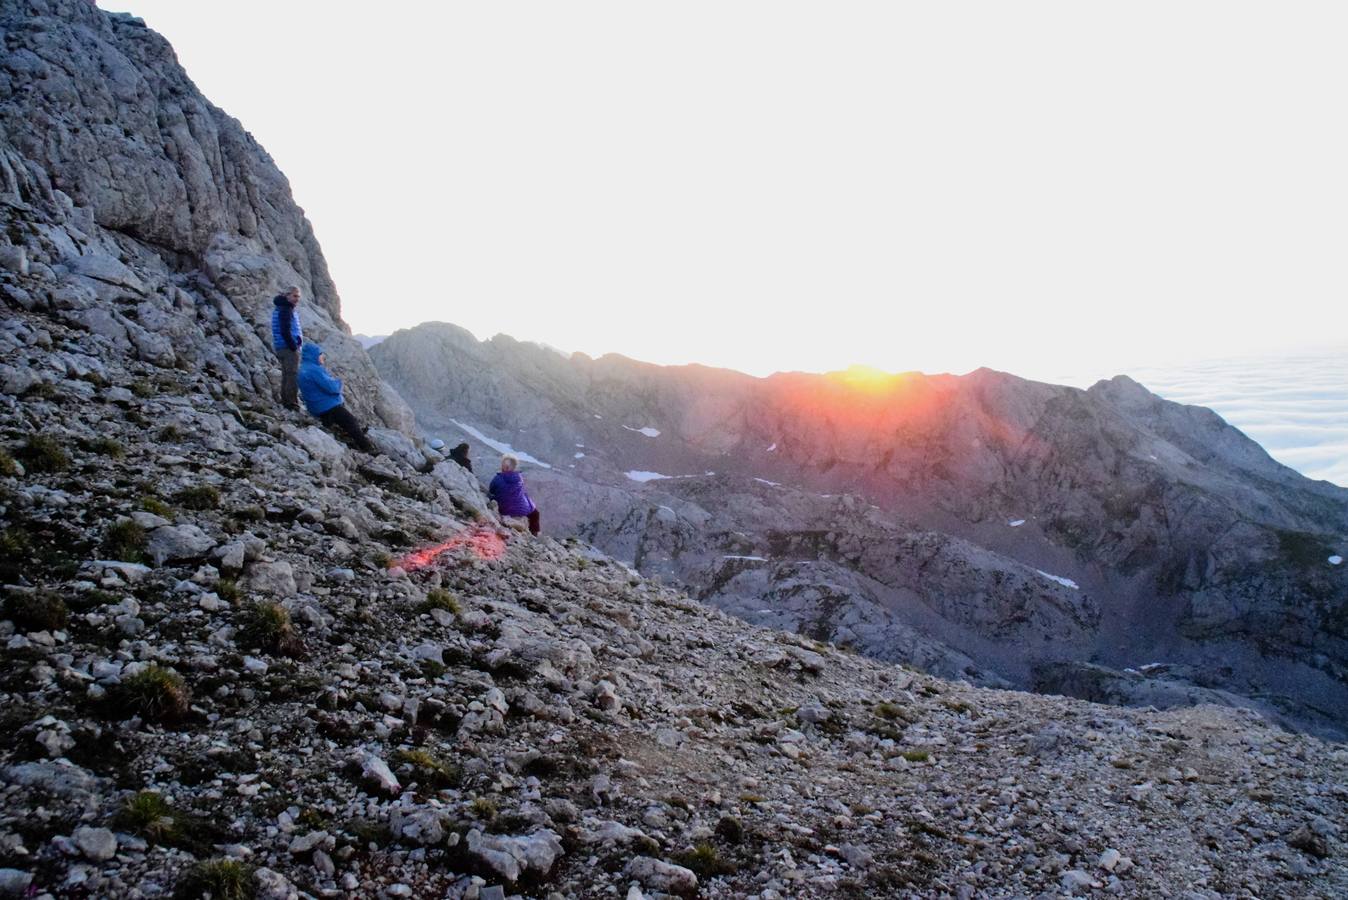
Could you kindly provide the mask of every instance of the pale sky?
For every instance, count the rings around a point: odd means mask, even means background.
[[[498,332],[597,355],[610,351],[660,363],[701,362],[762,374],[781,369],[824,370],[860,363],[888,370],[966,371],[982,364],[1037,378],[1059,373],[1111,374],[1147,364],[1343,344],[1348,275],[1348,53],[1348,5],[1338,2],[793,2],[367,3],[308,0],[101,0],[102,8],[132,11],[170,39],[198,87],[257,136],[289,178],[322,243],[353,330],[377,335],[428,320],[450,320],[485,338]]]

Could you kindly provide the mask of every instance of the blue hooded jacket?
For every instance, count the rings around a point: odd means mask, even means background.
[[[286,295],[279,295],[274,298],[274,307],[271,320],[273,343],[273,350],[298,349],[303,345],[303,335],[297,310]]]
[[[320,363],[319,358],[322,353],[321,347],[312,343],[304,343],[301,350],[301,362],[298,372],[298,388],[307,410],[314,416],[319,416],[343,404],[342,381],[333,375]]]
[[[525,491],[521,475],[517,472],[498,472],[489,484],[489,497],[497,502],[500,513],[505,516],[527,516],[537,508]]]

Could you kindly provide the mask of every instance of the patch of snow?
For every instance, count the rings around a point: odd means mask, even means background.
[[[723,559],[731,560],[752,561],[767,561],[766,557],[757,556],[735,555],[724,555]]]
[[[1025,524],[1026,520],[1022,519],[1016,519],[1008,522],[1009,527],[1019,527]]]
[[[654,438],[660,436],[661,432],[657,429],[649,426],[640,428],[633,428],[624,424],[622,427],[627,430],[642,434],[647,437]]]
[[[754,480],[767,485],[776,487],[782,484],[779,482],[771,481],[766,479],[755,477]]]
[[[582,443],[577,443],[576,442],[575,447],[580,448],[584,448],[585,445]]]
[[[1149,454],[1149,458],[1154,461],[1158,461],[1158,457],[1154,454]]]
[[[479,430],[469,425],[450,419],[453,424],[481,442],[501,453],[515,456],[521,463],[530,463],[546,469],[551,469],[550,465],[534,457],[526,452],[516,450],[508,444],[488,437]]]
[[[599,414],[593,414],[593,417],[597,419],[602,419],[603,417]]]
[[[775,442],[768,446],[765,452],[774,452],[778,446],[776,442]]]
[[[670,476],[654,472],[639,470],[633,470],[625,473],[626,477],[634,481],[643,482],[661,479],[680,479],[702,477],[695,474]],[[715,475],[715,472],[706,472],[705,475],[710,476]]]
[[[675,513],[674,509],[665,505],[658,505],[658,509],[667,511],[671,513]]]
[[[1328,562],[1330,565],[1337,566],[1341,565],[1343,562],[1343,557],[1338,555],[1333,555],[1328,558]]]
[[[583,452],[576,452],[573,458],[578,459],[583,458],[587,455]]]
[[[1037,573],[1046,578],[1074,590],[1079,589],[1079,585],[1073,580],[1060,576],[1053,575],[1044,571],[1035,569]]]

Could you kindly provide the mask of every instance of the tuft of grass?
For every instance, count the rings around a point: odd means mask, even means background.
[[[458,600],[449,592],[441,588],[433,588],[427,592],[425,599],[418,608],[418,612],[428,612],[433,609],[442,609],[457,617],[462,614],[462,607]]]
[[[462,781],[462,771],[425,750],[399,750],[394,757],[396,763],[405,764],[411,767],[417,781],[428,787],[436,789],[458,787]]]
[[[5,604],[5,615],[25,631],[54,631],[64,628],[69,620],[69,609],[62,598],[50,592],[40,591],[36,592],[16,592],[10,595]]]
[[[187,871],[177,886],[174,895],[175,900],[199,900],[208,896],[212,900],[252,900],[257,895],[251,867],[234,860],[219,859],[196,864]]]
[[[221,599],[234,606],[243,600],[243,592],[234,579],[220,579],[215,586],[215,592]]]
[[[113,824],[119,828],[138,835],[154,843],[171,845],[183,839],[180,817],[162,795],[153,791],[141,791],[127,799],[115,817]]]
[[[130,390],[133,395],[142,399],[147,399],[154,396],[155,392],[153,385],[149,382],[144,380],[139,380],[130,385]]]
[[[495,804],[491,800],[482,797],[478,797],[473,800],[469,807],[471,812],[476,817],[488,821],[494,819],[498,814],[498,810]]]
[[[891,720],[901,718],[903,710],[899,705],[889,702],[881,702],[875,707],[874,711],[877,716],[884,719]]]
[[[157,438],[159,442],[174,442],[180,440],[182,436],[181,430],[176,425],[169,425],[162,428],[159,432]]]
[[[117,689],[116,699],[124,710],[152,722],[169,723],[182,719],[189,712],[190,694],[181,676],[156,664],[151,664],[136,674],[123,680]]]
[[[0,531],[0,558],[8,560],[20,561],[28,558],[33,550],[31,540],[27,532],[17,527],[11,527]]]
[[[124,446],[114,439],[106,436],[102,436],[83,442],[82,446],[86,451],[111,459],[121,459],[125,457],[126,453]]]
[[[144,528],[131,519],[124,519],[116,522],[106,530],[103,541],[104,552],[111,559],[137,563],[143,561],[147,538]]]
[[[160,498],[153,495],[145,495],[140,498],[139,503],[141,509],[152,514],[168,519],[172,519],[174,514],[172,508]]]
[[[236,509],[233,514],[234,518],[241,522],[251,522],[255,523],[264,521],[266,518],[265,510],[260,506],[253,505]]]
[[[388,553],[381,551],[376,551],[371,553],[369,559],[378,569],[387,569],[392,565],[393,559]]]
[[[261,601],[256,603],[246,612],[239,636],[243,643],[269,652],[292,656],[300,654],[303,649],[303,644],[295,629],[289,613],[281,604],[271,601]]]
[[[718,821],[714,831],[717,837],[729,844],[738,844],[742,842],[744,837],[744,828],[741,820],[733,816],[725,815]]]
[[[56,440],[50,436],[38,434],[31,437],[19,451],[18,457],[24,464],[27,471],[31,473],[44,472],[51,473],[65,470],[70,464],[69,456]]]
[[[925,762],[930,758],[930,754],[924,750],[907,750],[900,753],[903,758],[909,762]]]
[[[183,508],[191,510],[208,510],[218,508],[220,503],[221,497],[219,489],[212,485],[195,485],[180,489],[172,497],[173,501]]]
[[[0,476],[14,477],[18,475],[18,467],[14,458],[7,450],[0,448]]]
[[[738,869],[732,862],[722,859],[715,847],[706,843],[699,843],[690,850],[677,854],[673,858],[676,863],[692,871],[701,878],[705,878],[735,874]]]

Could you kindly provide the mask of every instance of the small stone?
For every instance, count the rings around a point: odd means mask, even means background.
[[[646,856],[639,856],[630,861],[624,871],[624,877],[635,879],[647,888],[659,892],[682,894],[691,893],[697,890],[698,883],[697,876],[689,869]]]
[[[362,769],[362,773],[365,777],[374,781],[384,790],[390,793],[397,793],[401,788],[400,784],[389,768],[386,762],[376,755],[368,753],[363,755],[360,762]]]
[[[157,567],[169,562],[196,560],[206,555],[215,545],[215,541],[194,524],[184,524],[159,527],[149,533],[146,552]]]
[[[621,701],[616,692],[616,686],[610,681],[604,680],[599,682],[595,689],[594,702],[600,709],[610,712],[615,712],[622,707]]]
[[[25,895],[33,880],[33,874],[21,870],[9,868],[0,868],[0,895],[11,896]]]
[[[1072,869],[1062,874],[1061,881],[1062,887],[1070,892],[1085,890],[1100,886],[1101,883],[1097,881],[1085,871],[1078,869]]]
[[[327,831],[320,830],[296,837],[292,840],[289,846],[289,853],[298,855],[311,852],[329,839],[329,835]]]
[[[1110,847],[1102,853],[1097,863],[1099,867],[1111,872],[1115,869],[1121,859],[1121,855],[1119,851]]]
[[[116,855],[118,843],[115,835],[108,829],[83,826],[74,831],[72,838],[76,846],[85,857],[96,862],[104,862],[111,859]]]
[[[1293,832],[1287,839],[1288,845],[1312,856],[1323,859],[1329,857],[1329,848],[1327,840],[1323,835],[1319,834],[1307,824],[1303,824]]]

